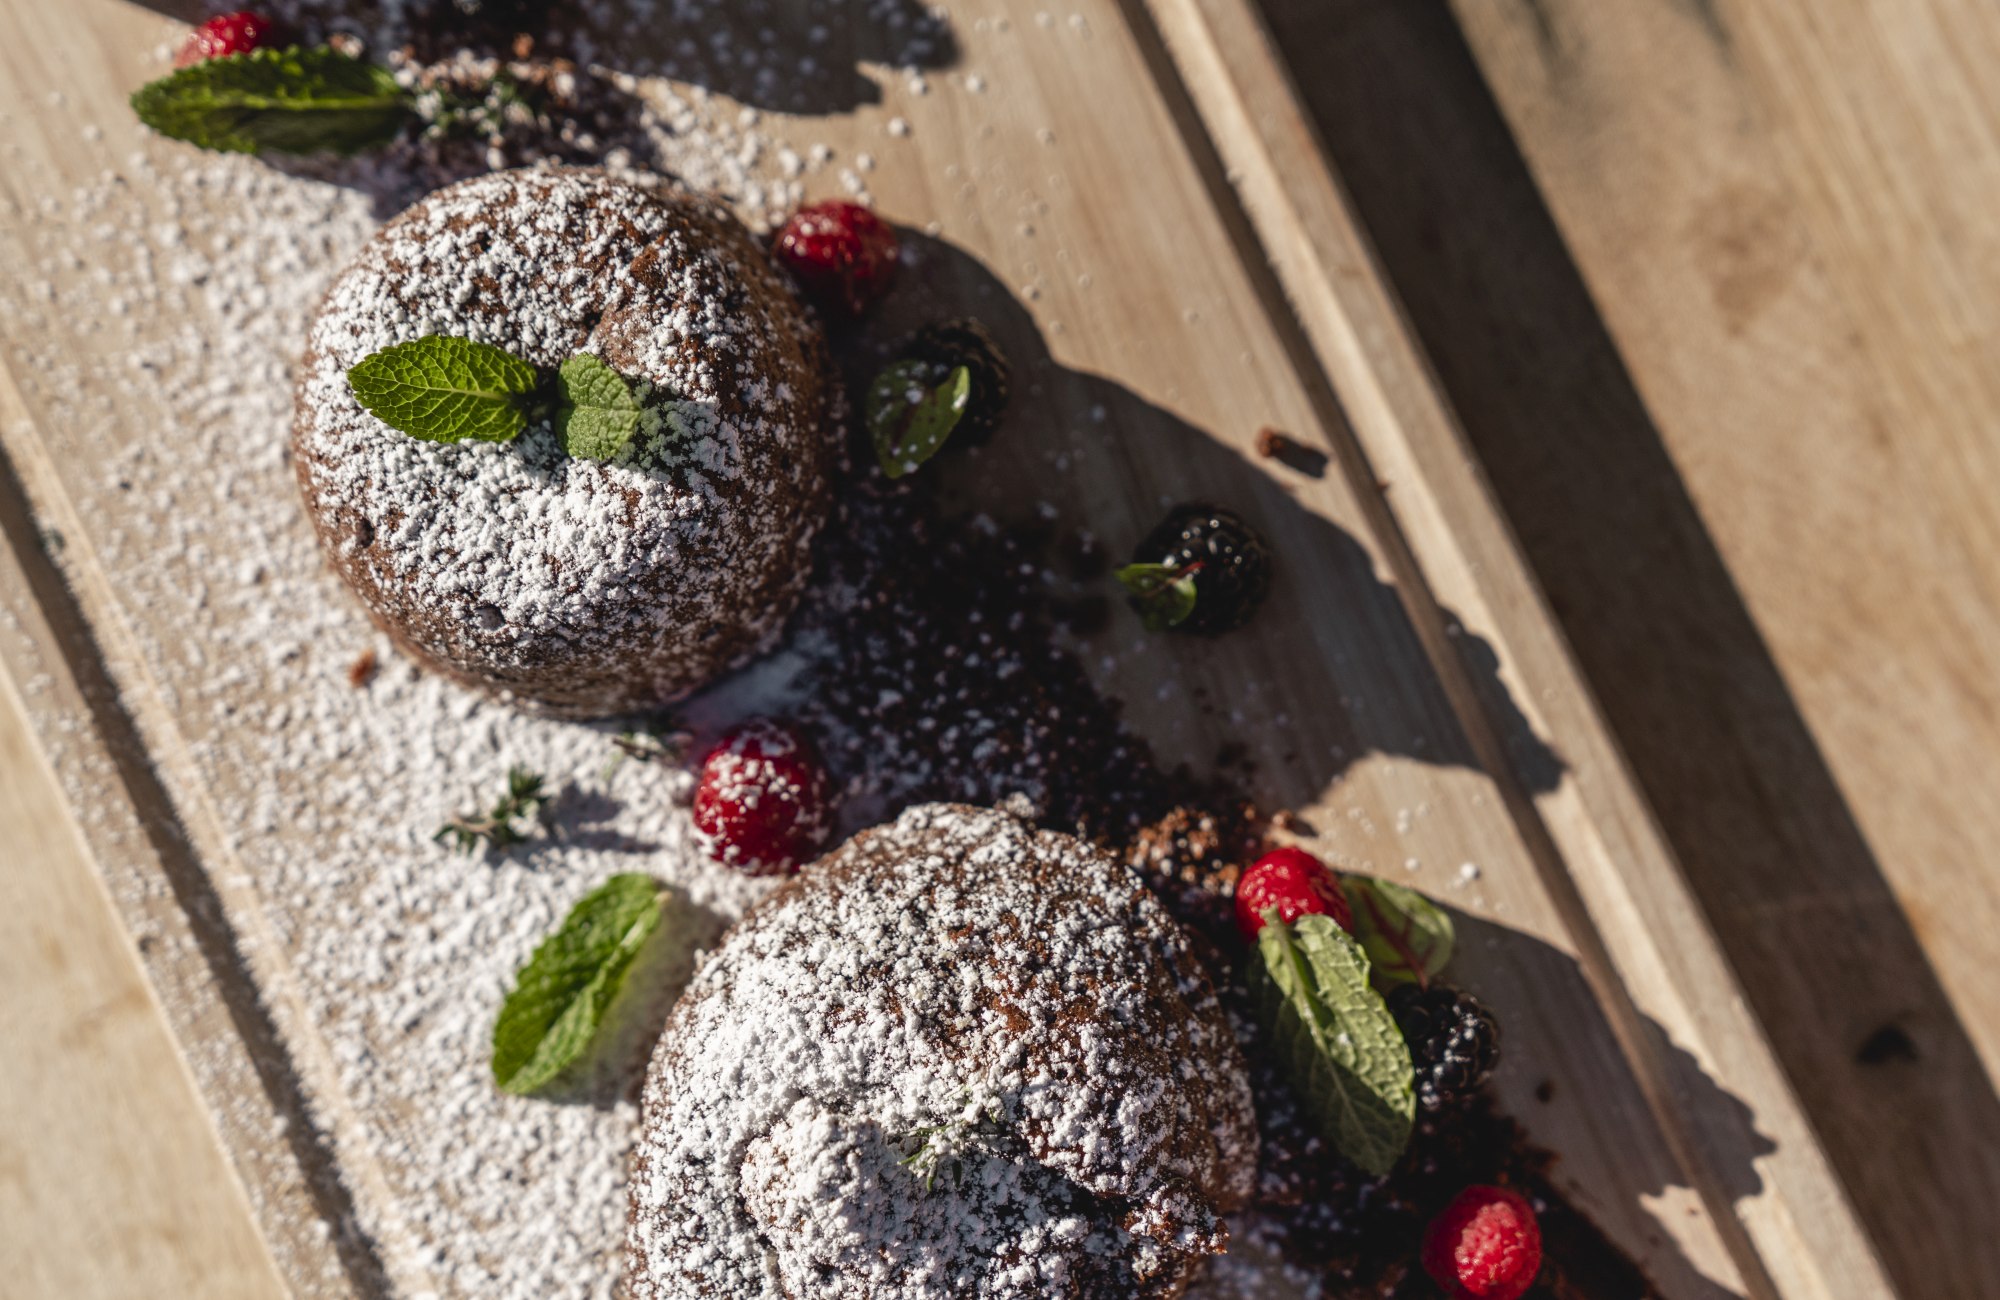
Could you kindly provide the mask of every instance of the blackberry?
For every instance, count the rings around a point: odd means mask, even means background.
[[[940,382],[957,366],[967,367],[972,385],[968,405],[952,435],[951,445],[969,446],[982,444],[992,437],[1009,397],[1009,366],[990,333],[979,321],[971,318],[959,318],[925,325],[901,347],[900,356],[929,363],[935,370],[934,380]]]
[[[1233,511],[1204,503],[1188,503],[1176,507],[1144,539],[1134,553],[1134,563],[1118,571],[1118,577],[1131,594],[1133,604],[1151,628],[1215,635],[1244,625],[1268,593],[1273,563],[1265,540]]]
[[[1427,1111],[1440,1111],[1472,1093],[1489,1077],[1499,1058],[1499,1027],[1491,1012],[1468,993],[1439,983],[1424,987],[1412,984],[1395,987],[1386,1001],[1408,1045],[1415,1065],[1417,1101]]]

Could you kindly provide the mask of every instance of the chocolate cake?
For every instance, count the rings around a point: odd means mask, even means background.
[[[1184,934],[1131,871],[1073,837],[1038,830],[1010,814],[955,805],[923,805],[849,842],[757,905],[706,963],[668,1021],[645,1088],[643,1130],[632,1171],[626,1281],[637,1300],[700,1297],[888,1300],[951,1295],[1117,1300],[1180,1296],[1206,1257],[1227,1247],[1225,1215],[1253,1193],[1257,1137],[1246,1070],[1216,997]]]
[[[770,647],[810,573],[809,546],[828,513],[837,389],[820,335],[788,284],[739,224],[705,201],[659,184],[620,179],[593,168],[493,173],[437,191],[386,225],[333,285],[312,326],[296,401],[293,452],[309,513],[329,558],[383,630],[426,666],[540,713],[589,717],[646,708],[674,699]],[[548,373],[577,352],[592,351],[651,397],[657,430],[608,462],[569,457],[546,417],[509,443],[431,443],[388,428],[357,402],[346,371],[378,350],[429,335],[462,336],[501,347]]]

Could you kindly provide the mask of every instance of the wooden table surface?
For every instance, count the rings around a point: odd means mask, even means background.
[[[1926,1298],[2000,1295],[2000,1111],[1990,1077],[2000,1062],[2000,896],[1984,845],[2000,842],[2000,795],[1989,767],[2000,745],[2000,439],[1991,434],[2000,369],[1989,361],[2000,304],[2000,86],[1979,79],[2000,51],[2000,12],[1965,0],[1784,7],[1724,0],[1364,0],[1265,0],[1309,108],[1572,643],[1901,1291]],[[0,871],[0,964],[9,992],[0,1041],[63,1044],[15,1057],[0,1083],[0,1269],[35,1295],[189,1294],[262,1296],[280,1289],[132,957],[11,701],[0,697],[0,808],[47,867],[35,881]],[[73,1273],[24,1272],[60,1240]],[[66,1040],[55,1025],[90,1025],[95,1043]]]
[[[2000,1102],[2000,851],[2000,221],[2000,8],[1967,0],[1788,5],[1722,0],[1269,0],[1265,7],[1321,132],[1571,642],[1757,1010],[1904,1294],[1929,1297],[2000,1296]]]

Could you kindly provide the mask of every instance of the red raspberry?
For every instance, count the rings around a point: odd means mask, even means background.
[[[1344,930],[1353,931],[1352,913],[1333,872],[1316,857],[1299,849],[1286,846],[1260,857],[1243,875],[1236,885],[1235,908],[1237,923],[1246,940],[1254,942],[1264,925],[1263,911],[1275,907],[1281,920],[1288,924],[1309,913],[1331,916]]]
[[[191,32],[176,55],[175,66],[181,69],[213,58],[250,52],[267,43],[274,29],[270,21],[254,12],[240,11],[211,18]]]
[[[693,804],[694,821],[705,847],[715,860],[755,875],[787,873],[815,855],[830,831],[830,779],[813,745],[805,736],[785,724],[756,718],[726,733],[703,760]]]
[[[777,255],[808,293],[821,302],[837,305],[856,316],[887,292],[898,263],[898,242],[894,229],[865,207],[846,201],[833,200],[799,209],[781,228],[774,243]]]
[[[1542,1248],[1539,1225],[1531,1206],[1519,1193],[1501,1187],[1474,1185],[1462,1190],[1428,1228],[1422,1250],[1423,1268],[1455,1300],[1517,1300],[1533,1283],[1541,1266]]]

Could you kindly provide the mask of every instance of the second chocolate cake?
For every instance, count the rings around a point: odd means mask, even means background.
[[[928,804],[855,838],[758,905],[708,960],[670,1018],[651,1068],[632,1179],[627,1284],[640,1300],[705,1297],[891,1300],[956,1295],[1025,1300],[1162,1300],[1180,1295],[1207,1256],[1227,1247],[1226,1213],[1242,1206],[1255,1183],[1256,1131],[1247,1075],[1233,1035],[1183,932],[1131,871],[1073,837],[1037,830],[1005,812]]]

